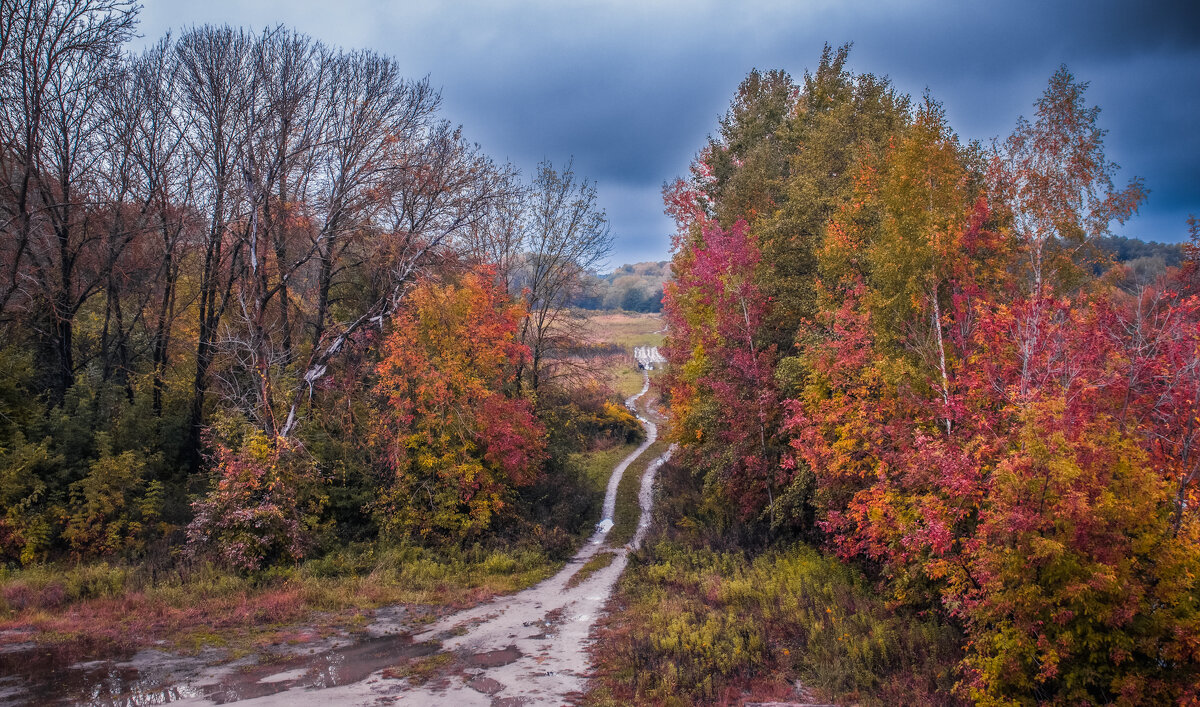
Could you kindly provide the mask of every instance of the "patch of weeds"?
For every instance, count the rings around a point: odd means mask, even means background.
[[[961,653],[961,633],[938,613],[897,609],[878,596],[871,582],[858,570],[797,541],[743,549],[714,527],[710,509],[697,501],[701,481],[681,467],[667,464],[660,475],[663,502],[656,504],[656,522],[644,547],[632,555],[609,606],[613,610],[597,630],[592,662],[600,668],[585,702],[592,705],[640,705],[739,704],[745,701],[796,701],[796,683],[806,686],[805,701],[867,704],[959,704],[951,694]]]
[[[628,543],[636,533],[641,513],[639,498],[642,476],[651,462],[666,451],[669,445],[663,438],[663,431],[660,425],[659,438],[636,460],[627,468],[618,486],[614,515],[614,524],[607,537],[607,543],[614,547]]]
[[[406,679],[411,685],[422,685],[428,681],[453,663],[454,657],[451,653],[442,652],[421,658],[384,670],[383,676],[390,679]]]
[[[588,579],[597,572],[611,565],[617,554],[611,551],[603,551],[595,555],[591,558],[573,575],[569,579],[566,584],[566,589],[574,588]]]
[[[861,574],[805,545],[774,549],[756,557],[743,552],[718,552],[663,540],[636,554],[621,583],[617,604],[627,607],[602,629],[596,662],[603,667],[600,687],[592,697],[595,704],[662,703],[719,703],[757,683],[773,688],[797,680],[834,699],[874,704],[942,704],[954,682],[953,668],[959,656],[957,632],[934,618],[894,612],[872,592]]]

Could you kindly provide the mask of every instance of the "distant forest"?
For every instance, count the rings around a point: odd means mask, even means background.
[[[1163,267],[1178,267],[1182,264],[1183,252],[1182,243],[1162,243],[1118,236],[1111,236],[1098,239],[1097,244],[1101,251],[1110,254],[1115,261],[1125,263],[1141,260],[1161,260]]]
[[[606,274],[591,274],[584,278],[584,287],[573,300],[573,306],[586,310],[622,310],[634,312],[660,312],[662,307],[663,285],[672,278],[669,261],[650,262],[623,265]],[[1183,255],[1182,245],[1178,243],[1162,243],[1118,236],[1111,236],[1097,239],[1096,245],[1100,252],[1108,255],[1115,262],[1127,264],[1131,267],[1131,277],[1139,281],[1149,281],[1161,274],[1169,267],[1180,267]]]
[[[606,274],[594,274],[585,278],[585,286],[572,303],[575,307],[587,310],[613,310],[618,309],[635,312],[660,312],[662,307],[663,285],[671,278],[669,261],[659,261],[623,265]]]

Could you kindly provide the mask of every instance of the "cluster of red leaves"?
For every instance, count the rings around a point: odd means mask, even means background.
[[[715,486],[738,505],[743,517],[768,509],[784,474],[779,462],[778,431],[781,409],[774,378],[777,355],[774,346],[761,343],[761,328],[768,307],[753,278],[761,256],[743,220],[726,230],[711,222],[702,223],[699,241],[690,249],[688,259],[676,259],[674,281],[666,286],[663,311],[671,333],[665,353],[670,361],[679,364],[671,379],[673,411],[679,436],[689,442],[683,453],[700,469],[710,469]],[[680,197],[681,203],[697,197],[693,192]],[[697,215],[697,208],[681,210],[682,214]]]
[[[831,317],[830,336],[813,351],[810,395],[789,403],[788,425],[797,462],[811,467],[819,478],[822,525],[840,555],[867,558],[884,568],[899,601],[939,601],[963,622],[970,638],[966,690],[978,701],[1028,693],[1046,701],[1120,700],[1129,703],[1197,698],[1196,681],[1200,676],[1200,531],[1195,447],[1200,394],[1200,312],[1195,299],[1146,292],[1131,301],[1042,299],[1008,302],[977,298],[962,346],[951,355],[949,404],[917,387],[887,382],[888,353],[874,345],[869,316],[851,295]]]

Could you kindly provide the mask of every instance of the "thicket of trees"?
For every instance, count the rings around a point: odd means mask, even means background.
[[[122,0],[4,0],[0,23],[0,431],[0,558],[9,562],[136,553],[186,531],[193,549],[247,569],[301,557],[330,539],[390,535],[456,542],[504,527],[537,527],[541,538],[576,530],[590,501],[567,464],[568,454],[609,435],[625,438],[637,423],[606,411],[604,394],[572,351],[572,316],[566,308],[585,272],[605,257],[611,239],[592,184],[546,162],[527,183],[512,166],[497,164],[439,115],[439,97],[427,80],[407,79],[390,57],[337,49],[281,27],[257,33],[209,25],[164,38],[141,54],[122,53],[135,28],[137,6]],[[591,421],[574,427],[545,423],[570,416]]]
[[[943,613],[964,631],[961,696],[985,704],[1189,703],[1200,698],[1200,457],[1200,302],[1197,298],[1200,246],[1194,221],[1182,265],[1139,278],[1101,253],[1111,224],[1130,218],[1147,192],[1138,179],[1119,187],[1085,88],[1064,66],[1053,75],[1030,120],[1019,119],[1011,136],[990,146],[960,142],[931,96],[913,101],[879,77],[847,69],[848,47],[826,48],[816,70],[797,83],[784,71],[751,72],[687,178],[664,187],[667,208],[679,224],[664,310],[669,323],[670,395],[680,459],[705,478],[711,519],[742,537],[805,536],[870,569],[895,603]]]
[[[619,310],[656,313],[661,311],[664,285],[670,278],[670,269],[667,261],[622,265],[606,275],[593,275],[585,278],[586,289],[576,299],[573,304],[578,307],[589,310]]]

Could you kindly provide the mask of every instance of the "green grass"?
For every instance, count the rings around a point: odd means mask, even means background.
[[[452,653],[443,652],[405,662],[400,665],[385,669],[383,675],[390,679],[407,679],[412,685],[422,685],[453,663],[454,657]]]
[[[670,446],[662,437],[660,432],[660,437],[636,460],[627,468],[618,486],[614,514],[614,524],[607,537],[608,545],[615,547],[628,543],[636,533],[641,511],[639,503],[639,494],[642,476],[649,464],[660,455]]]
[[[611,565],[617,554],[610,551],[604,551],[595,555],[591,558],[573,575],[569,579],[566,584],[567,589],[573,588],[585,581],[597,572]]]
[[[638,443],[629,443],[598,451],[578,453],[571,455],[571,462],[579,467],[590,482],[594,490],[602,493],[606,487],[611,473],[617,464],[637,448]]]

